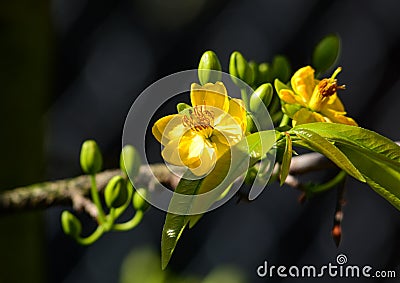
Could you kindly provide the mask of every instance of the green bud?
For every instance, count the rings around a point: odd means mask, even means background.
[[[275,79],[274,84],[276,92],[278,93],[282,90],[284,89],[288,89],[290,90],[289,86],[288,88],[288,85],[285,84],[278,79]]]
[[[147,192],[146,189],[142,188],[138,188],[134,193],[133,198],[133,206],[135,210],[140,211],[145,211],[149,208],[149,204],[147,202],[141,195],[146,196]]]
[[[202,56],[199,63],[198,70],[198,75],[200,83],[203,85],[207,83],[214,83],[221,80],[222,76],[221,71],[222,70],[220,62],[216,54],[212,51],[206,51]]]
[[[262,104],[264,104],[266,108],[267,107],[268,107],[272,99],[273,95],[273,89],[271,84],[269,83],[265,83],[258,87],[251,96],[250,99],[250,109],[253,113],[257,113],[258,111],[262,111],[263,107]]]
[[[82,229],[80,221],[71,213],[68,211],[63,211],[61,217],[61,222],[64,233],[74,238],[78,238],[80,234]]]
[[[259,66],[255,61],[251,61],[248,63],[251,70],[252,70],[253,76],[253,85],[257,86],[259,85],[258,80],[259,82],[259,76],[258,78],[259,72],[258,73]]]
[[[255,124],[253,115],[252,115],[248,113],[247,113],[246,117],[247,121],[247,126],[246,131],[250,133],[253,133],[257,131],[257,129],[256,124]]]
[[[271,82],[273,75],[271,71],[271,69],[268,63],[260,63],[258,67],[258,79],[259,83],[262,83]]]
[[[127,174],[130,178],[135,178],[138,174],[140,169],[141,163],[141,158],[139,153],[134,146],[130,145],[125,145],[122,150],[121,152],[120,161],[120,166],[121,170]]]
[[[246,60],[240,52],[236,51],[231,54],[229,67],[229,71],[232,77],[231,77],[234,83],[240,86],[240,82],[238,82],[236,78],[238,78],[250,85],[254,82],[254,77],[252,69]]]
[[[300,110],[303,107],[299,106],[301,105],[289,104],[286,103],[282,105],[282,109],[283,113],[287,115],[292,118],[296,112]]]
[[[180,113],[185,110],[191,108],[191,106],[185,103],[178,103],[177,105],[177,109],[178,113]]]
[[[291,73],[291,69],[290,64],[287,58],[279,55],[274,57],[272,64],[272,66],[274,74],[274,78],[278,78],[280,80],[284,82],[288,82],[290,78]]]
[[[82,170],[87,174],[95,174],[101,171],[102,167],[102,157],[101,152],[97,144],[94,140],[87,140],[82,144],[80,156],[80,162]]]
[[[336,35],[332,34],[334,35],[329,35],[324,38],[319,42],[315,48],[312,59],[312,64],[315,68],[317,74],[321,74],[327,71],[334,66],[337,61],[339,57],[341,46],[340,38]]]
[[[128,198],[128,191],[127,189],[125,179],[120,176],[114,176],[108,183],[105,189],[104,196],[107,207],[112,208],[116,208],[120,207],[125,204]]]

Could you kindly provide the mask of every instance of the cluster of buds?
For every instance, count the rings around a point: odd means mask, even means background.
[[[140,157],[137,151],[133,146],[127,145],[121,150],[120,166],[122,173],[111,178],[107,184],[104,191],[104,201],[109,213],[106,215],[97,189],[95,176],[102,170],[102,155],[97,143],[93,140],[88,140],[83,143],[81,148],[80,159],[81,167],[84,173],[88,174],[91,180],[91,197],[97,209],[97,219],[98,227],[92,234],[86,237],[81,237],[82,225],[78,218],[69,211],[63,211],[61,218],[61,222],[64,233],[75,239],[79,244],[86,245],[91,244],[101,237],[103,233],[111,230],[120,231],[130,230],[138,225],[142,219],[144,212],[150,207],[146,199],[147,190],[143,188],[135,189],[132,184],[129,178],[135,178],[139,171],[141,163]],[[116,223],[117,218],[131,205],[136,212],[133,218],[124,223]]]

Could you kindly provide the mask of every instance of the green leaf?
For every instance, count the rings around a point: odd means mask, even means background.
[[[377,158],[382,158],[387,161],[388,159],[396,162],[400,162],[400,146],[389,139],[375,132],[360,127],[334,123],[310,123],[308,124],[303,124],[296,127],[293,129],[299,129],[299,128],[311,130],[328,139],[343,144],[354,145],[361,148],[370,151],[370,154],[375,153]]]
[[[358,180],[365,182],[366,180],[353,164],[350,161],[344,153],[343,153],[334,145],[325,138],[321,136],[317,133],[311,130],[305,128],[300,126],[293,128],[292,131],[294,133],[298,136],[307,144],[314,150],[323,154],[332,161],[339,167]]]
[[[400,196],[398,192],[398,188],[397,187],[396,192],[392,192],[391,190],[388,190],[383,187],[379,184],[372,180],[367,177],[366,178],[367,182],[369,186],[373,189],[380,195],[390,202],[393,206],[399,210],[400,210]]]
[[[239,177],[246,172],[249,167],[254,165],[259,160],[264,157],[274,144],[275,140],[275,131],[271,130],[256,133],[249,135],[244,139],[233,147],[219,158],[213,170],[205,178],[198,180],[188,180],[191,173],[187,173],[183,176],[176,189],[169,206],[169,211],[179,212],[179,214],[168,212],[162,233],[161,249],[162,261],[162,267],[164,270],[170,259],[178,241],[184,229],[189,222],[194,222],[189,226],[193,226],[201,216],[199,216],[199,211],[204,211],[209,208],[232,183]],[[200,202],[195,196],[209,192]],[[186,198],[182,198],[181,194],[186,195]],[[188,195],[193,197],[187,197]]]
[[[339,56],[340,52],[340,48],[341,44],[340,39],[337,35],[328,35],[319,42],[315,48],[313,53],[312,64],[315,68],[317,74],[321,74],[327,71],[334,66]]]
[[[165,222],[162,233],[161,249],[162,259],[162,269],[165,269],[171,257],[177,243],[182,233],[188,222],[187,215],[180,215],[171,213],[167,213]],[[186,179],[190,173],[188,173],[183,176],[174,192],[177,193],[187,195],[195,195],[199,189],[202,179],[196,180],[192,180]],[[190,210],[190,204],[185,203],[181,203],[181,204],[177,201],[175,201],[173,196],[169,207],[174,206],[182,205],[182,209]]]
[[[187,216],[189,224],[189,229],[193,228],[202,217],[205,214],[199,214],[195,215],[189,215]],[[231,186],[227,187],[224,192],[220,195],[219,200],[222,199],[227,195],[230,190]]]
[[[177,109],[178,113],[184,112],[187,109],[193,108],[191,106],[187,104],[182,102],[183,103],[178,103],[177,105]]]
[[[370,154],[367,150],[345,144],[338,145],[338,146],[366,178],[368,184],[379,194],[389,201],[393,205],[400,210],[400,163],[394,164],[392,161],[386,162],[381,158],[376,158],[375,154]]]
[[[282,186],[284,184],[287,177],[288,176],[291,162],[292,154],[292,142],[291,137],[288,133],[286,136],[286,142],[285,149],[283,157],[282,162],[280,173],[280,185]]]
[[[205,214],[198,214],[196,215],[192,215],[188,216],[189,220],[188,221],[189,223],[189,227],[190,229],[194,227],[202,217]]]
[[[361,173],[365,177],[366,181],[375,191],[386,199],[400,211],[400,146],[388,139],[372,131],[358,127],[340,124],[328,123],[312,123],[296,126],[293,130],[304,129],[313,131],[325,138],[335,143],[336,147],[340,150]]]

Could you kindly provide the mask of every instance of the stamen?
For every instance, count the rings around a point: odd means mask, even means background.
[[[337,75],[341,72],[342,68],[340,67],[338,67],[334,72],[331,77],[331,79],[335,79]]]
[[[322,97],[327,97],[331,96],[337,92],[337,90],[343,90],[345,89],[345,85],[343,85],[339,86],[336,79],[331,79],[323,79],[319,82],[318,87],[319,93],[320,93]]]
[[[182,124],[186,127],[188,127],[196,131],[201,131],[206,129],[209,128],[213,129],[214,119],[214,115],[211,111],[207,110],[205,105],[201,105],[194,107],[193,111],[189,109],[189,116],[185,115],[182,119]]]

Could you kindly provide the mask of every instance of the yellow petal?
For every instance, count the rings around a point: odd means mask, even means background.
[[[229,111],[228,110],[229,104],[229,100],[227,95],[227,91],[223,83],[219,82],[214,83],[216,84],[208,83],[203,86],[193,83],[191,86],[191,92],[190,94],[192,106],[204,105],[209,106],[215,107],[221,109],[225,112]]]
[[[190,169],[195,175],[200,176],[204,175],[208,173],[214,168],[216,161],[216,155],[214,147],[206,146],[205,146],[202,151],[200,157],[199,155],[200,164],[196,167],[191,166]]]
[[[339,123],[349,125],[358,126],[358,125],[355,120],[349,117],[342,115],[338,115],[334,117],[335,118],[330,120],[335,123]]]
[[[175,140],[171,140],[165,147],[161,153],[164,160],[171,164],[178,166],[183,166],[184,164],[181,159],[179,153],[178,149],[179,145],[179,139],[173,139]]]
[[[316,112],[311,111],[305,108],[302,108],[294,114],[292,124],[294,126],[307,123],[320,122],[326,122],[328,121],[325,117],[320,114]]]
[[[232,116],[234,118],[236,122],[238,122],[241,127],[243,132],[245,132],[247,125],[246,111],[245,106],[243,101],[239,99],[230,99],[229,102],[229,109],[228,114]]]
[[[324,114],[331,122],[336,123],[344,124],[348,125],[352,125],[357,126],[358,124],[351,118],[344,115],[343,112],[338,112],[331,110],[326,110],[328,111],[324,111]]]
[[[290,90],[286,89],[281,89],[278,94],[281,100],[286,103],[291,104],[298,104],[302,106],[306,107],[307,103],[304,98],[298,95],[297,95]]]
[[[184,135],[181,139],[179,145],[179,156],[181,157],[182,161],[195,175],[200,176],[205,174],[209,172],[214,166],[217,158],[216,154],[216,150],[211,142],[205,140],[203,136],[199,135],[195,132],[191,132]]]
[[[182,123],[183,115],[177,114],[169,115],[162,118],[157,121],[152,128],[152,132],[154,136],[161,144],[166,145],[172,140],[180,137],[188,130]]]
[[[217,157],[218,158],[226,152],[232,146],[225,136],[221,133],[219,131],[215,130],[213,133],[213,134],[210,139],[216,149]]]
[[[199,166],[200,162],[200,156],[205,146],[205,140],[203,136],[199,135],[193,131],[189,131],[182,136],[179,142],[179,146],[175,149],[178,151],[183,163],[189,167],[195,167]]]
[[[307,66],[298,70],[293,76],[291,80],[291,85],[295,93],[299,95],[304,98],[305,101],[309,101],[313,92],[315,87],[314,74],[314,70],[311,66]]]
[[[237,118],[229,115],[225,115],[218,124],[214,126],[213,136],[214,134],[216,135],[220,134],[224,136],[230,146],[232,146],[239,142],[243,137],[244,134],[243,123],[237,120]]]
[[[345,110],[343,105],[341,101],[337,95],[336,92],[335,94],[329,97],[329,100],[327,104],[326,103],[326,107],[333,110],[337,112],[341,112],[344,114],[345,114]]]

